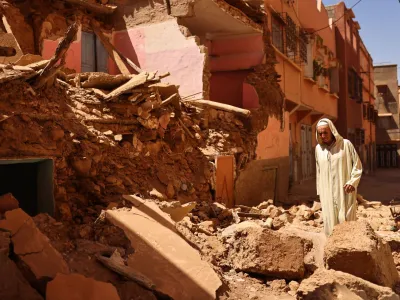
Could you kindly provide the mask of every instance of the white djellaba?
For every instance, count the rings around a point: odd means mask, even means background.
[[[322,214],[325,234],[329,236],[332,232],[334,226],[345,221],[349,221],[356,220],[357,202],[357,188],[361,178],[362,172],[362,165],[358,155],[352,143],[348,140],[340,136],[332,121],[328,119],[321,119],[318,123],[316,127],[328,125],[336,140],[329,146],[323,143],[318,134],[318,130],[316,133],[317,143],[315,154],[316,160],[316,182],[317,194],[320,198],[322,209]],[[355,189],[355,191],[347,195],[343,187],[347,184],[352,185]]]

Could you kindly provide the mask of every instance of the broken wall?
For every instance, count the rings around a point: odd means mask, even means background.
[[[163,81],[180,85],[179,93],[183,97],[187,97],[194,94],[196,98],[206,97],[203,93],[208,94],[204,90],[203,75],[207,58],[207,54],[199,46],[197,37],[193,36],[186,36],[182,33],[181,28],[176,19],[172,19],[167,21],[158,23],[142,25],[122,31],[117,31],[113,33],[113,43],[118,50],[124,55],[129,58],[143,69],[148,70],[157,71],[161,74],[169,72],[171,75]],[[118,74],[116,66],[113,62],[110,67],[110,74]]]

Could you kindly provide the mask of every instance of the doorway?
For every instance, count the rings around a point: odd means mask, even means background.
[[[11,193],[19,202],[19,207],[25,211],[28,215],[33,216],[37,215],[39,213],[46,213],[52,216],[54,215],[53,171],[53,159],[21,159],[19,160],[0,160],[0,195]]]
[[[86,32],[82,32],[81,45],[82,58],[81,65],[81,72],[103,72],[108,73],[108,54],[101,41],[97,37],[94,33]]]

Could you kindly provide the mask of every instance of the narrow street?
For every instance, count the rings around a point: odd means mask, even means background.
[[[400,170],[396,169],[378,169],[374,175],[363,175],[358,189],[358,194],[361,194],[367,201],[379,201],[387,205],[395,196],[400,197]],[[315,199],[316,191],[316,186],[315,179],[310,179],[292,187],[289,194],[289,202],[294,202],[300,203],[303,201],[312,201]]]

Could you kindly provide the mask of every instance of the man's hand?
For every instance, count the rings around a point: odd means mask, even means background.
[[[345,192],[348,194],[349,194],[355,191],[355,189],[352,185],[346,184],[344,187]]]

